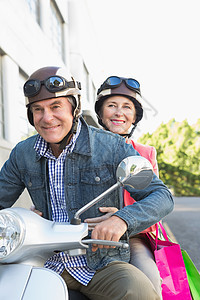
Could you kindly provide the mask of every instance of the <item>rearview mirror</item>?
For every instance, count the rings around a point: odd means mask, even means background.
[[[148,160],[143,157],[139,156],[132,156],[125,158],[119,165],[116,173],[117,179],[117,181],[120,181],[124,187],[125,188],[128,186],[132,187],[136,189],[143,189],[147,187],[150,183],[153,177],[153,169],[151,164]]]

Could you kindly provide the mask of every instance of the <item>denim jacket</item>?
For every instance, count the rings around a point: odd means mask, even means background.
[[[126,144],[124,138],[109,132],[89,126],[82,120],[82,127],[73,152],[66,156],[65,167],[65,191],[67,212],[71,220],[77,210],[103,192],[116,182],[116,169],[121,160],[126,157],[140,154],[130,145]],[[13,205],[26,187],[34,204],[37,209],[42,212],[44,217],[51,220],[51,211],[50,196],[48,178],[47,161],[44,157],[40,157],[33,148],[37,137],[37,135],[18,143],[12,151],[9,158],[5,163],[0,173],[0,208],[6,208]],[[136,201],[134,204],[121,208],[120,202],[119,191],[117,190],[111,193],[97,204],[92,207],[81,215],[82,220],[101,215],[98,208],[101,206],[114,206],[120,209],[115,214],[126,222],[128,226],[128,235],[134,235],[140,232],[154,224],[171,212],[173,208],[173,199],[170,192],[164,184],[154,175],[152,182],[145,190],[129,190]],[[89,267],[93,269],[98,269],[106,265],[113,260],[129,261],[130,254],[129,250],[116,248],[106,249],[100,249],[93,253],[90,247],[87,252],[87,258]]]

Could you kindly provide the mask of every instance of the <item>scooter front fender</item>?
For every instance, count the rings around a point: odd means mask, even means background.
[[[42,300],[46,299],[51,300],[68,300],[68,290],[65,282],[62,277],[53,271],[45,268],[36,268],[28,265],[18,264],[14,264],[8,265],[0,265],[0,300],[5,300],[3,299],[12,300]]]

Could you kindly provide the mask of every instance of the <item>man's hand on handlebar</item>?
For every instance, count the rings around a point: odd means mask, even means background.
[[[86,219],[84,222],[87,222],[89,226],[93,231],[92,232],[91,238],[94,239],[116,241],[118,242],[122,235],[126,232],[127,228],[127,225],[125,221],[116,216],[112,216],[112,214],[116,212],[118,209],[114,207],[104,207],[100,208],[101,213],[102,212],[106,212],[106,214],[102,217]],[[110,248],[111,246],[98,245],[94,244],[93,243],[92,250],[94,252],[99,248]]]

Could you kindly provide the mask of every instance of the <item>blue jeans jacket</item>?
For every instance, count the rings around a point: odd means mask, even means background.
[[[131,145],[126,144],[124,138],[112,133],[88,126],[82,119],[82,127],[73,152],[67,155],[65,163],[65,190],[67,211],[70,219],[74,216],[75,212],[84,205],[96,197],[116,182],[116,169],[121,160],[128,156],[135,155],[139,155]],[[37,136],[33,136],[24,141],[18,143],[12,151],[10,156],[2,168],[0,175],[0,208],[6,208],[12,206],[26,187],[36,208],[42,212],[44,217],[51,220],[51,209],[48,179],[47,160],[36,153],[34,146]],[[132,195],[137,202],[132,205],[121,208],[120,202],[119,191],[117,190],[113,192],[100,202],[81,215],[82,220],[101,215],[98,209],[101,206],[114,206],[122,209],[114,214],[125,220],[128,226],[128,235],[134,235],[154,224],[171,212],[173,208],[173,199],[170,192],[164,184],[155,175],[150,185],[145,190],[132,190]],[[100,249],[93,253],[90,247],[87,252],[88,265],[93,269],[98,269],[106,265],[113,260],[129,261],[130,255],[129,250],[125,249]]]

